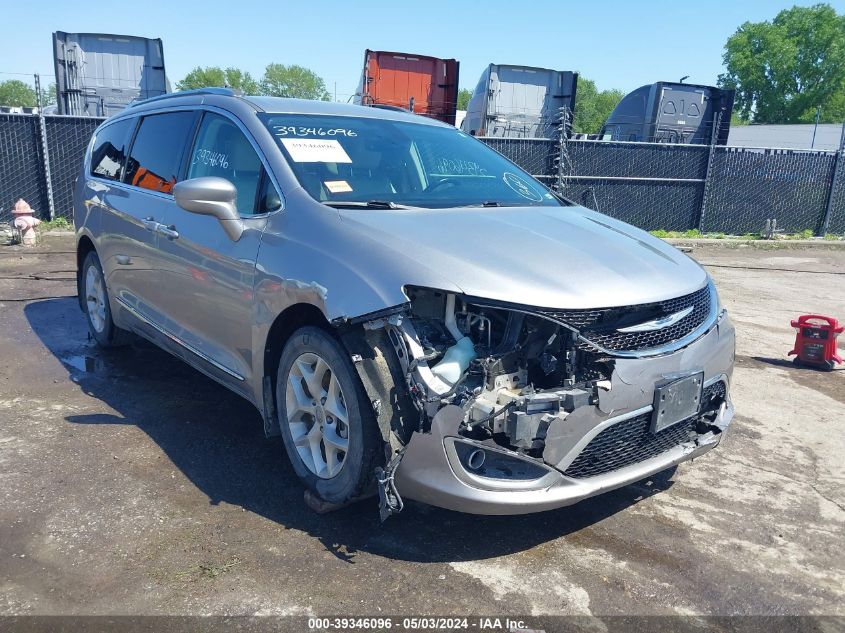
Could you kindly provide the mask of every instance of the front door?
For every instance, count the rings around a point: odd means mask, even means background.
[[[168,328],[205,363],[205,369],[247,396],[253,365],[252,351],[253,293],[256,260],[265,223],[264,214],[280,206],[278,195],[268,196],[268,191],[275,191],[253,144],[233,120],[221,114],[205,111],[187,160],[186,179],[210,176],[225,178],[236,185],[238,210],[246,228],[238,241],[231,240],[215,218],[192,213],[173,205],[164,221],[165,229],[158,241],[163,262],[159,297],[168,318]]]
[[[157,248],[159,237],[156,228],[174,203],[171,190],[179,172],[183,153],[193,130],[197,114],[188,110],[120,120],[106,127],[97,136],[91,158],[91,178],[85,183],[94,195],[88,194],[86,198],[100,203],[101,212],[98,251],[113,304],[112,311],[120,326],[132,328],[144,328],[150,335],[155,336],[148,328],[150,322],[158,329],[164,319],[157,298],[160,253]],[[126,159],[126,148],[134,131],[134,137]]]

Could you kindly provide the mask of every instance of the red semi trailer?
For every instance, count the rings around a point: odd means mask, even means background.
[[[394,52],[366,50],[363,72],[355,98],[355,103],[372,106],[389,106],[411,111],[454,125],[457,106],[459,62],[454,59],[441,59],[422,55]]]

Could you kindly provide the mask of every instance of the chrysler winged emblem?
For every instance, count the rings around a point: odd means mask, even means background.
[[[617,329],[618,332],[625,333],[634,333],[645,332],[663,329],[677,323],[692,312],[694,306],[690,306],[685,309],[670,315],[627,327]]]

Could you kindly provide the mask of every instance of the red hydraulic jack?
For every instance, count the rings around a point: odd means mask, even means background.
[[[788,353],[797,357],[793,361],[795,365],[813,366],[828,370],[833,370],[836,363],[843,363],[842,359],[837,353],[837,335],[843,332],[845,327],[839,325],[836,319],[820,315],[802,315],[796,320],[791,321],[791,326],[798,329],[793,350]]]

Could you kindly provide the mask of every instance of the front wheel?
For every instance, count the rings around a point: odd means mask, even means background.
[[[284,347],[277,372],[276,391],[278,420],[286,451],[296,473],[307,487],[325,501],[336,504],[347,503],[368,493],[375,482],[374,473],[380,451],[381,441],[372,407],[346,351],[334,337],[319,328],[305,327],[296,331]]]
[[[90,251],[83,262],[82,277],[83,306],[90,334],[99,345],[104,348],[121,346],[130,343],[133,337],[130,333],[117,327],[113,322],[110,308],[108,292],[102,267],[96,252]]]

